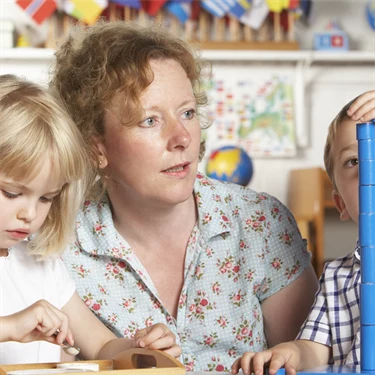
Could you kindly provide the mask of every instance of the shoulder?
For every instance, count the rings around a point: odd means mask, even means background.
[[[354,250],[345,256],[344,256],[332,261],[325,264],[322,276],[322,282],[326,283],[335,282],[341,279],[354,279],[357,275],[359,278],[360,266],[360,262],[356,259]]]

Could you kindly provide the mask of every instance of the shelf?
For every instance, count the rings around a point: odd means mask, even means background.
[[[321,63],[354,63],[358,64],[365,63],[375,64],[375,51],[360,51],[338,52],[307,51],[294,51],[274,50],[270,51],[260,50],[202,50],[202,57],[212,61],[252,61],[279,62],[292,62]],[[14,48],[12,49],[0,49],[0,56],[1,60],[49,60],[53,58],[55,52],[53,49],[37,48]]]

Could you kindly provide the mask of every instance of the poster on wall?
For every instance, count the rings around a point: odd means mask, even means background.
[[[234,67],[230,69],[214,69],[211,79],[207,81],[207,91],[209,102],[207,110],[209,121],[213,123],[204,133],[206,140],[206,158],[214,149],[227,145],[234,145],[242,147],[252,158],[285,157],[292,157],[296,155],[296,142],[293,95],[294,81],[294,75],[292,70],[254,70],[248,67]]]

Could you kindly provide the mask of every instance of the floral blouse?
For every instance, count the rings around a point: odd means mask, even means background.
[[[76,283],[78,292],[87,305],[116,335],[131,338],[137,330],[159,322],[166,324],[176,336],[177,342],[182,348],[181,360],[189,371],[228,371],[234,360],[247,351],[259,351],[267,347],[263,326],[261,302],[296,279],[310,263],[310,256],[292,215],[287,208],[274,197],[232,184],[223,183],[198,174],[194,188],[194,193],[198,210],[198,221],[190,236],[186,250],[184,284],[181,291],[176,319],[165,309],[150,276],[126,241],[115,229],[107,196],[99,204],[86,200],[77,218],[77,239],[64,254],[64,261]]]

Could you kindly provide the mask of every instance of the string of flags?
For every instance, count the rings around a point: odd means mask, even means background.
[[[41,24],[53,14],[57,10],[61,10],[73,17],[89,25],[94,24],[108,6],[112,3],[119,6],[128,7],[146,12],[149,16],[154,16],[163,8],[178,19],[181,23],[185,23],[190,19],[196,20],[199,16],[200,9],[204,9],[215,17],[221,18],[228,15],[236,18],[242,23],[255,29],[259,28],[270,11],[280,13],[284,10],[292,10],[298,15],[308,16],[311,0],[109,0],[16,0],[16,2],[37,24]]]

